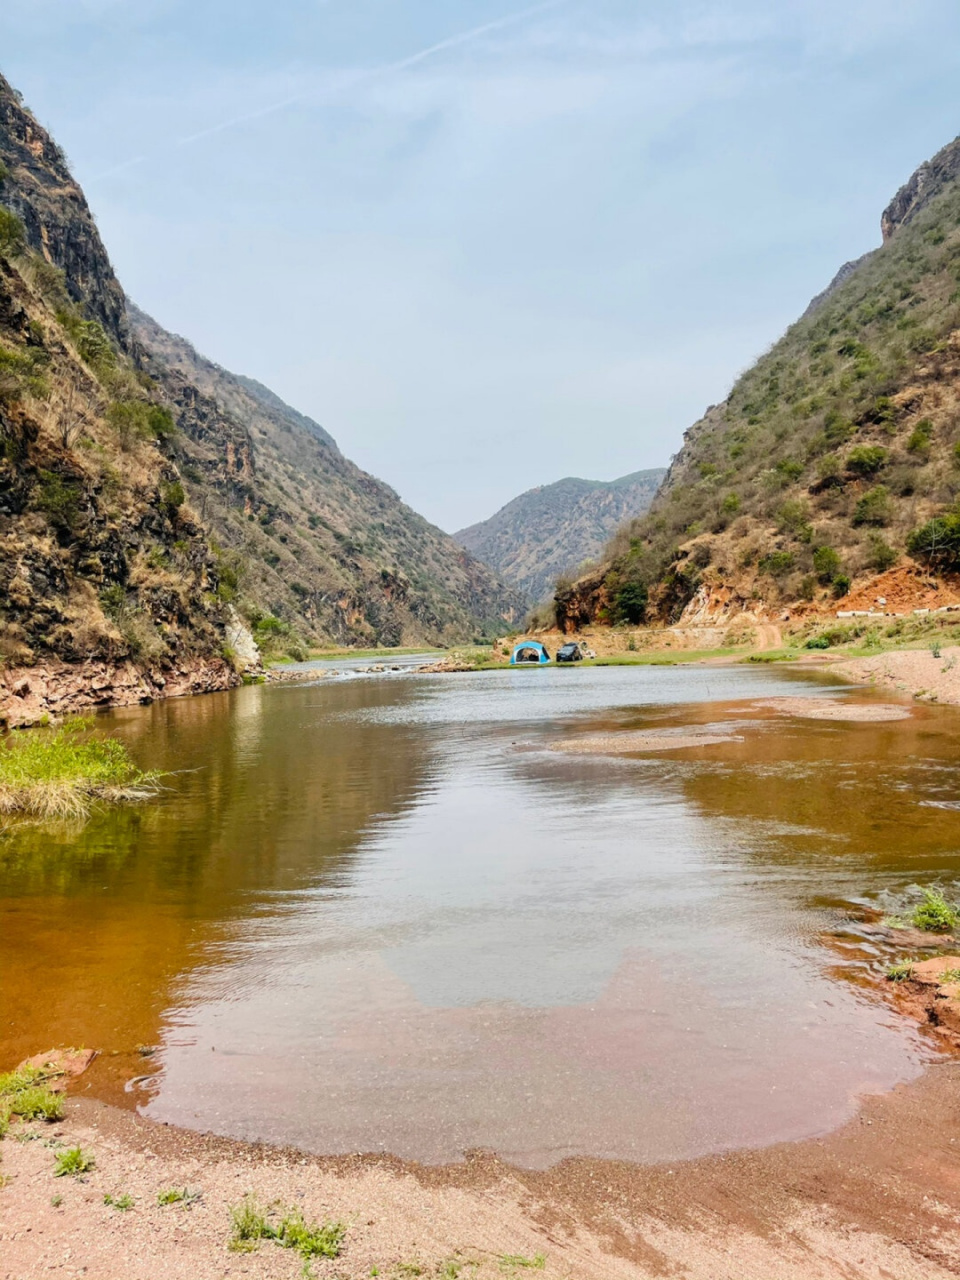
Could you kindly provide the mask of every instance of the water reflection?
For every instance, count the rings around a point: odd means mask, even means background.
[[[142,1100],[151,1114],[228,1133],[298,1143],[320,1151],[381,1149],[445,1160],[479,1144],[536,1165],[576,1152],[658,1159],[815,1132],[845,1118],[857,1092],[911,1076],[925,1052],[914,1032],[830,977],[811,938],[821,921],[817,903],[889,879],[956,869],[960,813],[932,805],[957,792],[956,712],[924,707],[902,723],[858,724],[793,720],[751,703],[781,693],[818,697],[836,690],[798,675],[736,667],[519,672],[265,688],[117,713],[111,720],[146,766],[180,770],[159,806],[98,819],[79,833],[24,832],[0,846],[0,935],[5,1059],[59,1040],[130,1051],[139,1043],[161,1043],[159,1088]],[[564,737],[601,731],[733,724],[736,732],[715,745],[630,759],[563,755],[551,749]],[[93,1082],[104,1091],[142,1070],[119,1056]]]

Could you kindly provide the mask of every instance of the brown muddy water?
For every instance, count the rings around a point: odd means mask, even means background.
[[[740,666],[493,671],[460,676],[357,675],[304,686],[268,686],[120,711],[103,718],[147,767],[173,771],[159,803],[98,816],[82,827],[9,827],[0,842],[0,1067],[57,1043],[101,1048],[88,1088],[167,1122],[322,1152],[385,1151],[429,1161],[456,1160],[472,1148],[494,1149],[508,1160],[539,1167],[576,1154],[659,1161],[824,1132],[853,1114],[858,1096],[915,1077],[934,1050],[913,1027],[845,978],[818,937],[852,901],[960,874],[960,711],[909,704],[906,719],[868,722],[810,719],[759,701],[788,697],[876,704],[878,696],[797,672]],[[555,749],[583,737],[605,738],[634,734],[635,754],[602,756]]]

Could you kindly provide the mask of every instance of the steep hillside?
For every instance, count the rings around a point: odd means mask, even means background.
[[[348,643],[444,642],[514,618],[523,602],[457,544],[402,504],[395,493],[345,459],[328,433],[252,380],[236,377],[211,364],[127,303],[80,189],[70,176],[62,153],[0,77],[0,660],[9,669],[53,662],[132,663],[152,675],[139,691],[147,697],[187,664],[204,667],[206,681],[229,682],[227,627],[234,608],[245,614],[264,648],[297,653],[305,643],[332,640]]]
[[[624,526],[613,538],[600,569],[558,593],[558,618],[569,628],[590,620],[639,621],[645,614],[667,620],[749,611],[845,607],[837,600],[866,600],[879,574],[878,597],[892,584],[906,600],[910,582],[960,571],[960,184],[960,138],[914,174],[882,215],[883,246],[846,267],[804,315],[737,383],[726,403],[713,407],[689,431],[647,516]]]
[[[128,318],[143,369],[162,391],[181,431],[176,452],[189,500],[215,538],[230,578],[264,641],[265,618],[276,617],[305,639],[393,645],[455,641],[484,630],[496,630],[519,616],[523,603],[518,592],[504,587],[490,569],[400,501],[395,492],[345,458],[328,432],[253,380],[239,377],[203,358],[183,339],[170,334],[129,303]]]
[[[623,521],[646,511],[666,471],[659,469],[637,472],[608,483],[570,478],[532,489],[509,502],[491,518],[455,533],[455,539],[505,579],[518,585],[533,603],[548,595],[556,579],[599,555],[610,536]]]

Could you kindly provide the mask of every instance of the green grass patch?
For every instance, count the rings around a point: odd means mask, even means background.
[[[50,1078],[41,1068],[25,1068],[0,1075],[0,1138],[6,1132],[10,1119],[16,1117],[25,1120],[43,1119],[49,1121],[62,1119],[64,1102],[62,1095],[53,1091],[45,1081]]]
[[[919,930],[936,933],[950,933],[960,924],[960,913],[955,905],[949,902],[940,890],[935,888],[924,888],[922,892],[922,900],[915,908],[911,916],[912,924]]]
[[[339,1222],[309,1223],[298,1208],[283,1214],[276,1226],[269,1220],[271,1211],[260,1206],[254,1196],[248,1195],[240,1204],[231,1208],[231,1232],[227,1246],[234,1252],[251,1252],[257,1249],[263,1240],[271,1240],[282,1247],[296,1250],[306,1262],[315,1257],[336,1258],[340,1254],[346,1231],[345,1225]]]
[[[539,1253],[531,1257],[520,1255],[502,1255],[499,1260],[501,1267],[506,1269],[519,1268],[539,1270],[544,1270],[546,1263],[545,1255]]]
[[[90,721],[76,721],[57,729],[39,729],[12,735],[0,749],[0,814],[20,814],[43,818],[86,817],[97,802],[111,804],[144,800],[159,791],[159,774],[142,772],[132,760],[124,744],[115,739],[96,737],[90,734]]]
[[[58,1153],[55,1159],[54,1176],[59,1177],[68,1176],[79,1177],[95,1168],[95,1159],[82,1151],[81,1147],[73,1147]]]
[[[960,983],[960,968],[949,968],[942,971],[940,975],[940,982],[943,984],[953,984]]]
[[[901,982],[909,980],[912,976],[913,966],[912,962],[899,962],[887,966],[885,977],[892,982]]]

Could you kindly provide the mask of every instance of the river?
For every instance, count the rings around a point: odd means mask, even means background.
[[[111,712],[100,723],[126,741],[141,765],[169,772],[157,803],[98,815],[83,826],[11,826],[0,841],[0,1067],[57,1043],[98,1047],[102,1055],[85,1080],[93,1093],[188,1127],[326,1152],[383,1151],[439,1163],[481,1147],[538,1168],[576,1153],[657,1162],[828,1131],[853,1113],[858,1096],[915,1077],[934,1051],[916,1030],[862,990],[819,938],[852,901],[960,874],[958,711],[910,704],[908,719],[878,723],[815,720],[772,712],[762,701],[781,696],[874,703],[877,695],[800,672],[744,665],[521,670],[430,676],[386,672],[262,687]],[[556,750],[583,735],[650,729],[694,744],[615,758]]]

